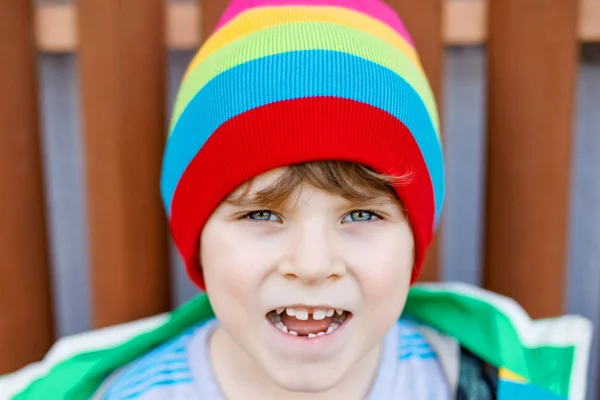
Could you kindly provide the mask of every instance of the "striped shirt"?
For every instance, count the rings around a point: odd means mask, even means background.
[[[217,324],[216,320],[209,320],[189,330],[153,350],[114,374],[106,383],[95,398],[105,400],[161,400],[165,399],[182,400],[223,400],[224,398],[213,375],[209,358],[207,339]],[[430,345],[412,322],[400,320],[384,338],[382,353],[375,378],[367,400],[407,399],[420,400],[444,400],[450,398],[449,389],[442,372],[437,356]]]

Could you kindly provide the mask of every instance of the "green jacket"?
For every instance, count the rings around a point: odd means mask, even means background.
[[[580,316],[566,316],[550,319],[532,321],[520,306],[508,298],[468,285],[452,283],[420,284],[412,288],[402,317],[416,320],[437,354],[456,399],[545,400],[569,399],[580,400],[585,399],[587,368],[593,324]],[[154,347],[178,335],[188,328],[214,315],[207,297],[202,294],[170,313],[151,318],[62,339],[51,350],[44,361],[7,376],[0,378],[0,399],[13,399],[17,400],[90,399],[113,372],[133,361]]]

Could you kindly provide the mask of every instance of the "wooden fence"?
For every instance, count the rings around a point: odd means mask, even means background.
[[[167,49],[194,49],[212,29],[226,2],[222,0],[204,0],[201,8],[192,3],[173,2],[166,6],[164,0],[85,0],[73,5],[33,6],[33,0],[3,0],[0,8],[0,193],[0,374],[41,358],[54,340],[50,287],[37,103],[36,52],[78,52],[82,99],[89,228],[93,326],[100,327],[156,314],[170,308],[168,236],[158,190],[162,150],[165,138],[165,58]],[[575,82],[580,42],[600,41],[600,1],[596,0],[446,0],[387,0],[404,19],[412,33],[437,97],[441,99],[444,44],[488,44],[488,148],[484,279],[485,287],[516,298],[535,318],[563,313],[568,213]],[[434,245],[427,261],[425,280],[438,279],[438,245]]]

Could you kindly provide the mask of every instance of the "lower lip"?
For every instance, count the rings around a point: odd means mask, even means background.
[[[267,317],[265,319],[271,330],[281,338],[286,341],[286,346],[300,346],[303,348],[319,349],[322,347],[331,346],[333,341],[339,341],[340,336],[344,333],[348,324],[352,318],[352,314],[350,314],[338,328],[332,333],[310,338],[307,336],[297,336],[291,335],[282,331],[276,327],[274,325]]]

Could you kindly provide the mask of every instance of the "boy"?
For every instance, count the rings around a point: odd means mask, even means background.
[[[162,193],[173,235],[192,280],[207,293],[164,320],[153,323],[116,339],[101,352],[83,354],[58,365],[45,378],[29,386],[19,397],[119,399],[453,399],[522,398],[551,399],[581,396],[585,356],[578,344],[589,343],[589,325],[577,318],[552,322],[553,341],[535,336],[522,311],[501,297],[463,287],[413,289],[406,305],[409,288],[416,280],[440,215],[444,194],[443,165],[436,105],[410,37],[395,14],[380,0],[240,1],[232,1],[216,30],[193,60],[180,89],[164,159]],[[580,327],[576,336],[566,334],[565,326]]]
[[[144,357],[115,376],[115,380],[106,387],[105,398],[202,398],[259,399],[332,398],[381,399],[394,398],[403,393],[410,398],[448,398],[447,384],[428,344],[410,324],[397,324],[411,279],[414,243],[410,226],[401,205],[387,179],[358,164],[335,162],[319,162],[280,168],[260,175],[234,192],[215,210],[203,228],[200,243],[202,278],[218,320],[201,324],[153,354]],[[171,356],[181,351],[185,355],[173,363]],[[401,363],[395,355],[399,351],[407,355]],[[148,382],[164,382],[164,386],[153,386]],[[410,338],[402,345],[399,337]]]
[[[417,276],[440,213],[443,194],[442,158],[434,100],[408,35],[382,1],[307,2],[314,6],[296,6],[291,2],[232,2],[219,28],[193,60],[180,91],[164,162],[163,195],[175,239],[193,280],[207,292],[219,323],[192,330],[187,348],[191,381],[179,392],[176,383],[150,389],[142,398],[175,398],[194,393],[213,398],[393,398],[402,393],[409,398],[448,398],[448,388],[431,352],[415,352],[428,346],[423,340],[406,349],[423,355],[396,366],[395,356],[385,360],[380,355],[397,352],[399,335],[417,334],[410,326],[396,326],[410,284]],[[115,395],[145,390],[119,375],[106,392]],[[159,376],[173,372],[166,366]],[[149,356],[148,365],[159,363]]]

